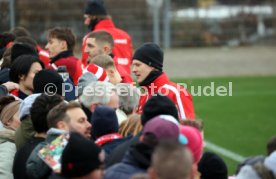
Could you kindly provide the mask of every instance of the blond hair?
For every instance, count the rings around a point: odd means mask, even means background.
[[[119,133],[123,136],[125,137],[131,134],[131,135],[135,136],[142,130],[142,126],[141,122],[140,115],[136,114],[133,114],[129,116],[128,119],[122,122],[119,128]]]

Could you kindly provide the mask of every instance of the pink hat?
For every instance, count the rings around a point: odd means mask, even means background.
[[[203,149],[203,139],[201,134],[199,130],[193,127],[189,126],[187,126],[179,125],[180,131],[180,133],[186,137],[188,141],[188,145],[187,143],[186,145],[191,151],[193,155],[194,161],[194,163],[198,163],[202,155]]]

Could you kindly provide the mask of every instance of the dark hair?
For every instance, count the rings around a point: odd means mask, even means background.
[[[7,32],[2,32],[4,33],[0,34],[0,48],[5,48],[9,42],[11,42],[15,40],[15,36],[11,33]]]
[[[63,101],[62,97],[58,95],[49,96],[45,94],[41,94],[43,95],[37,97],[32,105],[32,106],[30,109],[30,113],[33,126],[34,130],[37,132],[46,132],[49,128],[47,122],[47,115],[50,110],[57,105]]]
[[[76,102],[70,102],[68,103],[62,102],[49,111],[48,115],[47,116],[48,127],[50,128],[53,127],[57,127],[57,123],[60,121],[68,121],[70,120],[68,115],[66,113],[68,110],[76,108],[81,108],[80,104],[79,104]]]
[[[21,36],[23,37],[19,37],[14,40],[14,43],[21,43],[26,44],[35,48],[36,48],[37,43],[32,37],[28,36]]]
[[[57,39],[66,41],[68,50],[73,50],[76,42],[76,38],[71,29],[67,28],[56,27],[51,29],[48,32],[48,36],[49,40],[51,38],[57,38]]]
[[[97,43],[101,43],[105,42],[110,44],[111,48],[111,50],[114,46],[114,42],[113,38],[110,33],[109,33],[105,31],[95,31],[97,32],[93,32],[88,35],[88,38],[95,38]]]
[[[44,69],[44,65],[43,62],[41,62],[37,56],[29,55],[22,55],[18,57],[17,57],[13,63],[12,63],[9,75],[10,75],[10,79],[12,82],[19,83],[20,76],[28,74],[33,63],[39,63]]]
[[[10,103],[15,101],[15,98],[12,96],[4,96],[6,97],[1,97],[0,100],[0,115],[2,111],[9,103],[10,105]]]
[[[16,27],[12,29],[11,30],[10,32],[16,36],[16,38],[24,36],[31,36],[30,32],[25,28],[23,27]]]
[[[5,50],[3,54],[3,58],[2,56],[3,60],[3,63],[1,65],[1,69],[8,68],[10,68],[11,64],[11,48],[9,48]]]

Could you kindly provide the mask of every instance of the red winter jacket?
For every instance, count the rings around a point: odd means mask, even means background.
[[[114,60],[116,67],[122,78],[124,82],[131,83],[133,82],[130,75],[131,73],[130,68],[132,60],[132,53],[133,49],[132,45],[132,41],[129,35],[124,31],[118,28],[117,29],[112,21],[113,20],[106,19],[101,21],[95,26],[95,27],[94,31],[98,31],[103,30],[111,34],[114,40],[114,47],[112,51],[112,53],[114,56]],[[84,52],[86,42],[87,38],[90,33],[89,33],[83,38],[82,51],[82,62],[86,67],[87,63],[88,54]]]
[[[38,52],[39,56],[39,58],[44,64],[44,66],[48,66],[50,61],[49,55],[48,52],[43,49],[38,45],[37,44],[36,48]]]
[[[79,78],[82,74],[82,64],[80,60],[77,57],[73,56],[73,55],[72,51],[66,51],[62,52],[52,59],[50,63],[47,67],[47,68],[51,69],[55,69],[55,70],[60,66],[66,66],[68,72],[70,76],[73,80],[74,84],[76,85],[78,84],[78,80]]]
[[[36,45],[36,49],[38,52],[39,58],[44,64],[44,66],[48,66],[50,61],[49,55],[48,52],[43,49],[38,45]],[[13,44],[13,42],[9,42],[6,46],[6,48],[10,48]]]
[[[170,81],[169,80],[165,73],[163,73],[163,74],[156,78],[150,85],[146,86],[143,88],[148,90],[145,94],[141,94],[141,95],[137,112],[142,114],[142,111],[143,107],[148,99],[155,93],[159,92],[163,94],[166,94],[175,104],[178,110],[179,118],[180,119],[194,119],[195,117],[194,109],[192,100],[192,96],[190,95],[188,91],[181,86]]]

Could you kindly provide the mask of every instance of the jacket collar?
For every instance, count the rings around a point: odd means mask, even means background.
[[[168,83],[169,81],[169,80],[166,74],[164,72],[159,76],[150,84],[145,87],[149,89],[150,89],[152,84],[157,87],[159,87],[160,87]],[[159,89],[157,88],[157,89],[155,88],[157,90]]]
[[[115,26],[113,22],[111,22],[113,21],[109,19],[105,19],[103,20],[102,20],[98,23],[96,24],[95,29],[96,30],[106,28],[115,28]]]
[[[64,51],[55,56],[56,57],[51,58],[51,62],[49,63],[53,63],[58,60],[62,58],[66,58],[70,56],[73,56],[73,51],[69,50],[68,51]]]

